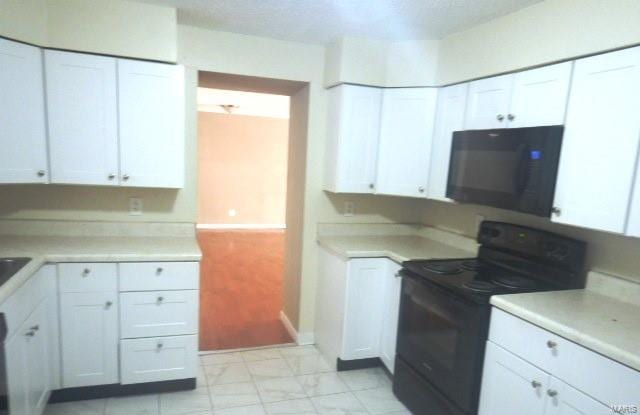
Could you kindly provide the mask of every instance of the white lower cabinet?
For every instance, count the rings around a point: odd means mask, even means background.
[[[336,363],[338,359],[344,361],[373,358],[380,358],[392,372],[395,356],[395,343],[400,293],[400,279],[395,277],[399,265],[386,258],[357,258],[345,260],[321,248],[320,253],[320,274],[317,297],[316,344],[329,363]]]
[[[126,384],[195,378],[197,374],[197,343],[197,335],[189,335],[185,336],[178,336],[132,339],[121,340],[121,383]]]
[[[118,368],[118,317],[117,292],[89,292],[87,293],[62,293],[60,299],[61,321],[62,367],[63,378],[62,385],[65,388],[119,383]]]
[[[387,269],[385,277],[385,281],[383,311],[383,315],[381,331],[380,352],[380,357],[383,363],[392,374],[394,372],[398,325],[400,302],[402,279],[399,274],[401,266],[393,261],[387,261]]]
[[[529,323],[519,318],[494,308],[492,312],[491,327],[486,349],[480,400],[479,415],[514,414],[523,415],[602,415],[614,413],[613,407],[617,405],[639,405],[640,373],[632,369]]]
[[[539,415],[544,414],[545,392],[549,382],[549,375],[527,362],[497,346],[491,342],[487,342],[479,414],[484,415],[508,414],[529,415]]]

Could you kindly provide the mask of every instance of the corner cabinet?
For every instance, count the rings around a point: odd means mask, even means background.
[[[576,61],[567,112],[567,116],[554,203],[555,208],[552,221],[561,223],[623,234],[627,229],[627,224],[636,171],[640,136],[640,118],[637,113],[640,106],[640,47],[636,47],[582,59]],[[631,215],[629,233],[635,235],[640,234],[637,217],[639,209],[636,190]]]
[[[330,89],[328,99],[328,126],[327,143],[325,155],[325,167],[324,188],[329,191],[339,193],[374,193],[375,184],[382,96],[382,89],[378,88],[349,85],[341,85]]]
[[[315,334],[317,346],[330,363],[339,363],[348,365],[350,361],[380,358],[387,368],[393,373],[395,356],[395,348],[399,307],[401,278],[395,277],[400,266],[387,258],[356,258],[345,260],[324,249],[320,249],[320,271],[317,295],[316,326]]]
[[[376,193],[390,195],[416,197],[426,197],[426,192],[429,179],[429,166],[431,159],[431,152],[437,94],[437,88],[391,88],[383,91],[376,185]]]
[[[36,47],[6,40],[0,38],[0,127],[0,177],[0,183],[48,183],[48,174],[44,98],[42,66],[42,51]]]
[[[486,349],[480,398],[479,415],[511,414],[536,415],[602,415],[614,413],[614,405],[638,405],[638,391],[640,387],[640,373],[505,312],[494,308],[492,314],[489,338]]]

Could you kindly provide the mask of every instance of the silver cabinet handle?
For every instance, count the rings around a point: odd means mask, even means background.
[[[25,332],[25,336],[30,337],[34,337],[36,333],[34,330],[29,330],[26,334]]]
[[[548,348],[552,349],[556,347],[557,345],[557,343],[551,340],[548,340],[546,344]]]
[[[497,114],[496,117],[497,120],[501,122],[503,121],[505,117],[504,116],[503,114]]]
[[[515,115],[513,114],[508,114],[507,117],[509,121],[513,121],[515,119]]]
[[[158,350],[162,349],[163,348],[163,344],[162,342],[158,342],[156,346]]]
[[[37,176],[40,177],[44,177],[46,173],[46,171],[44,170],[38,170],[37,172]]]
[[[542,386],[543,385],[539,382],[535,380],[532,380],[531,382],[531,386],[536,389]]]
[[[116,175],[112,173],[113,174],[109,174],[108,177],[108,179],[111,180],[115,179]]]
[[[163,268],[162,267],[158,267],[156,270],[156,274],[158,274],[158,275],[162,273],[163,272]]]
[[[420,193],[424,193],[425,189],[425,187],[421,186],[418,188],[418,190]]]
[[[561,214],[561,209],[559,207],[555,207],[555,206],[551,208],[551,212],[557,216],[560,216]]]
[[[83,275],[86,276],[90,274],[91,272],[92,271],[88,268],[85,268],[83,271]]]
[[[39,325],[35,325],[29,328],[31,329],[28,330],[36,332],[40,329]]]
[[[126,181],[129,180],[130,176],[128,174],[124,174],[122,177],[122,179]]]
[[[550,397],[554,397],[558,395],[558,392],[555,390],[550,389],[548,390],[547,391],[547,395]]]
[[[110,301],[107,301],[105,304],[105,306],[107,309],[111,307],[114,304]]]
[[[157,296],[157,303],[162,303],[164,299],[164,297],[163,296],[159,296],[158,298]]]
[[[373,188],[375,187],[373,183],[371,183],[370,185],[369,183],[369,188],[371,189],[375,189]]]

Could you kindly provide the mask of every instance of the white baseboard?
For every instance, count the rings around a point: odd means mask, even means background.
[[[283,311],[280,311],[280,319],[285,327],[287,331],[293,339],[298,345],[311,345],[315,343],[314,338],[314,334],[309,332],[305,333],[299,333],[294,327],[289,319]]]
[[[286,229],[286,224],[196,224],[196,228],[201,229]]]

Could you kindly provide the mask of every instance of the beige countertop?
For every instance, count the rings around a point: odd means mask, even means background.
[[[620,301],[615,298],[607,296],[588,290],[559,291],[492,296],[491,301],[492,305],[549,331],[632,368],[640,371],[640,305]]]
[[[475,252],[458,248],[429,238],[413,235],[378,235],[330,236],[318,236],[319,244],[330,251],[344,258],[387,257],[398,263],[413,259],[454,258],[466,258],[475,256]]]
[[[0,257],[28,257],[32,259],[29,263],[0,287],[0,303],[4,301],[45,263],[78,262],[188,261],[199,261],[202,255],[196,240],[194,236],[62,236],[49,235],[45,236],[27,235],[0,235]]]

